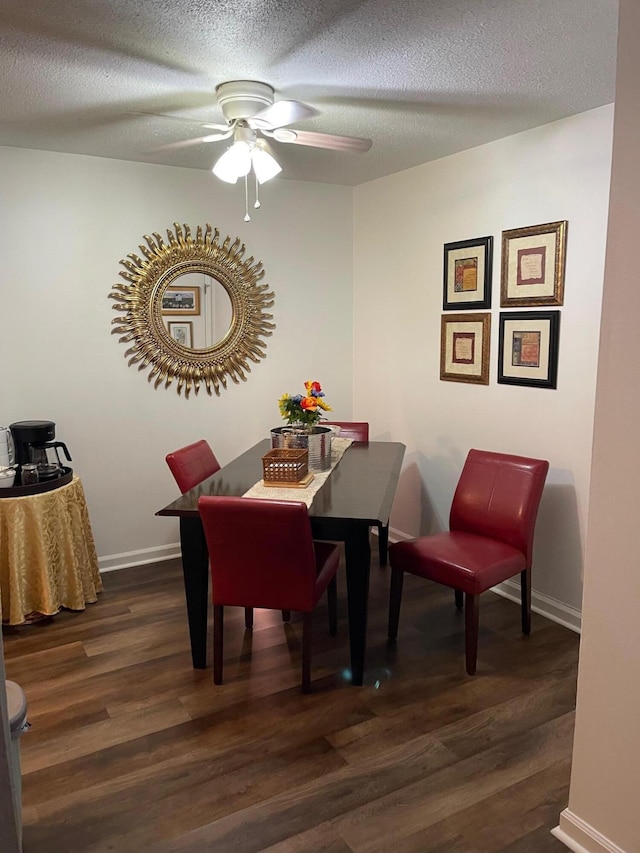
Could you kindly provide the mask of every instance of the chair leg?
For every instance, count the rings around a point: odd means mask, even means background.
[[[337,578],[334,576],[328,585],[327,590],[327,597],[329,620],[329,631],[331,636],[336,636],[337,632]]]
[[[521,596],[522,618],[522,633],[529,636],[531,629],[531,567],[521,572]]]
[[[282,615],[282,621],[286,623],[291,621],[291,611],[289,610],[283,610],[281,611]]]
[[[250,630],[253,626],[253,608],[249,607],[245,607],[245,628]]]
[[[465,595],[465,640],[466,662],[466,670],[469,675],[474,675],[476,671],[478,638],[479,610],[479,596],[467,593]]]
[[[311,679],[310,675],[311,653],[312,631],[312,613],[303,613],[303,631],[302,654],[302,693],[309,693],[311,689]]]
[[[401,602],[404,576],[404,572],[396,569],[392,569],[390,587],[389,612],[388,637],[393,640],[397,638]]]
[[[387,565],[388,543],[388,534],[389,532],[388,525],[382,525],[378,525],[379,556],[379,562],[381,567]]]
[[[464,602],[464,595],[462,591],[456,589],[454,590],[455,594],[455,604],[457,609],[462,609]]]
[[[223,657],[223,619],[224,609],[222,605],[214,605],[213,609],[214,631],[213,665],[214,683],[218,685],[222,683]]]

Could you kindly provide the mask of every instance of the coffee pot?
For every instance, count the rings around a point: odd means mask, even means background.
[[[62,473],[63,466],[58,452],[61,448],[67,461],[72,461],[69,452],[64,442],[55,441],[55,423],[51,421],[30,420],[12,423],[10,427],[15,447],[16,462],[21,466],[31,463],[37,464],[39,480],[49,480],[59,477]]]
[[[57,448],[61,448],[67,460],[72,461],[66,445],[62,442],[56,441],[39,444],[30,444],[29,451],[30,462],[37,465],[39,478],[41,480],[46,480],[55,478],[61,475],[63,466]]]

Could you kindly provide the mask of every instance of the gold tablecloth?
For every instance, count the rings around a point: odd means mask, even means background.
[[[2,622],[14,625],[21,624],[31,614],[53,615],[63,608],[83,610],[86,604],[95,602],[102,587],[94,541],[81,480],[74,476],[72,482],[54,490],[37,495],[13,498],[0,498],[0,597]]]

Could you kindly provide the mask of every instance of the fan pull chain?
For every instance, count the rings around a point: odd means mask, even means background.
[[[259,198],[259,183],[256,174],[255,181],[255,199],[254,208],[258,210],[261,206]]]
[[[248,201],[248,175],[245,175],[245,212],[244,221],[249,222],[251,218],[249,214],[248,207],[249,202]]]

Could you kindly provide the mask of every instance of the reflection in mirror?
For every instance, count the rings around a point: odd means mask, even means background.
[[[165,289],[162,313],[165,327],[173,340],[191,350],[203,350],[222,342],[230,330],[232,320],[232,303],[228,292],[221,282],[209,275],[197,273],[188,273],[179,276],[172,282],[169,295]]]

